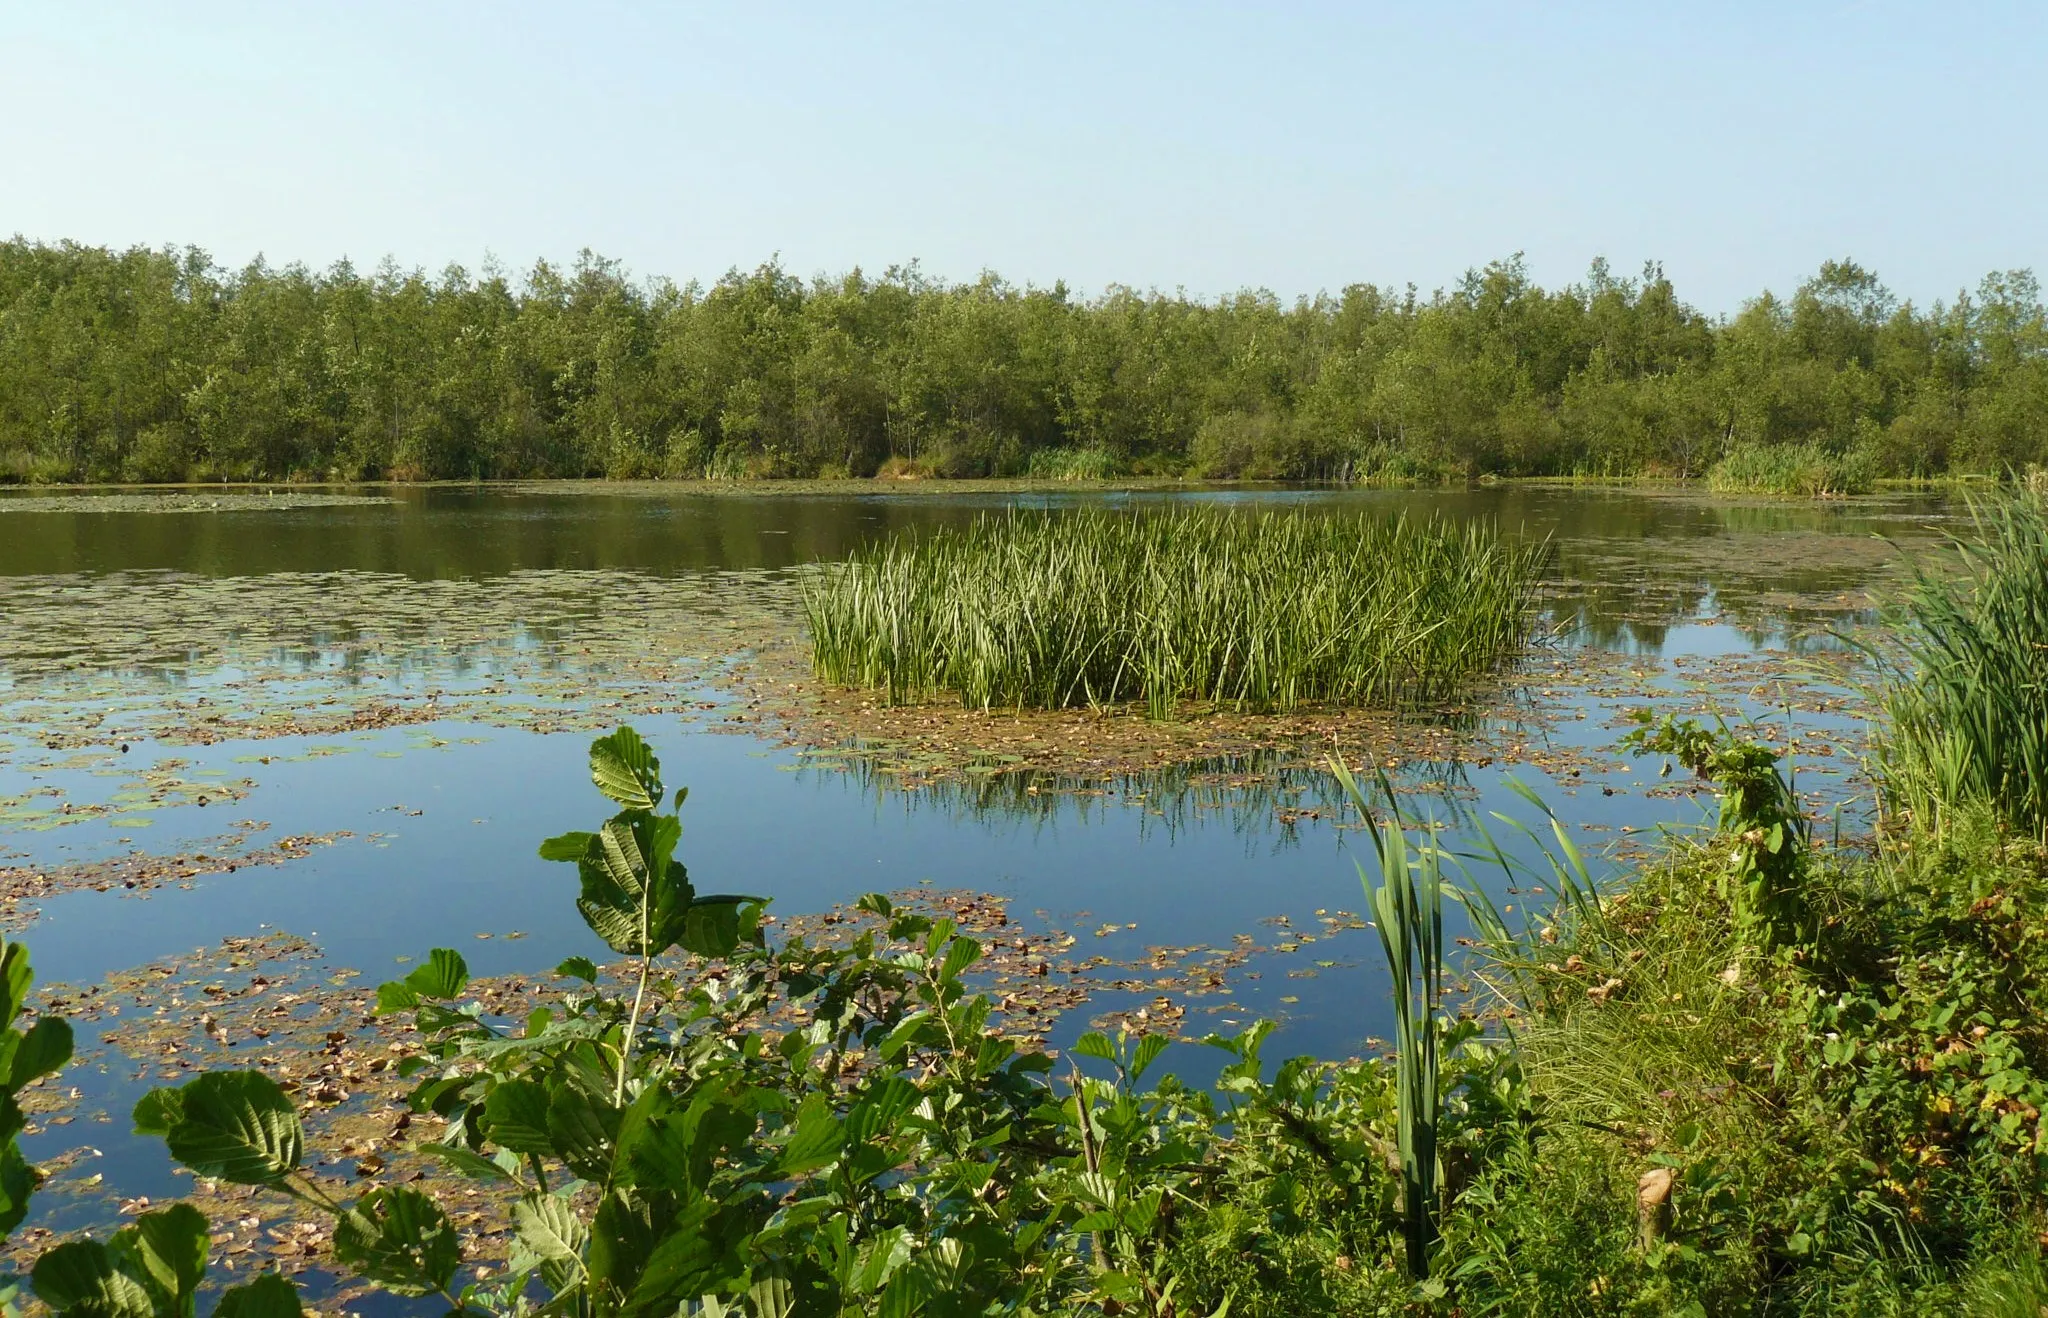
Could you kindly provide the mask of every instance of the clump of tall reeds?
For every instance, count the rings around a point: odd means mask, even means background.
[[[1835,453],[1815,443],[1738,446],[1707,472],[1707,484],[1713,491],[1731,493],[1766,493],[1817,498],[1869,492],[1874,486],[1874,475],[1868,458],[1860,452]]]
[[[1921,826],[1939,832],[1967,805],[1987,806],[2006,826],[2048,837],[2048,510],[2037,495],[1975,499],[1971,504],[1972,533],[1951,540],[1949,570],[1917,565],[1899,615],[1901,653],[1885,656],[1888,671],[1881,697],[1887,725],[1877,739],[1875,766],[1888,806]]]
[[[894,703],[952,693],[970,707],[1055,708],[1141,702],[1161,718],[1185,701],[1255,710],[1281,710],[1321,703],[1392,708],[1441,701],[1524,646],[1547,545],[1509,540],[1487,527],[1410,519],[1184,510],[1159,513],[1012,514],[982,518],[970,527],[886,542],[809,576],[803,590],[816,672],[829,683],[879,689]]]

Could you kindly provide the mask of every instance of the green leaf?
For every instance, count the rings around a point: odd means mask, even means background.
[[[1077,1039],[1068,1051],[1081,1055],[1113,1062],[1117,1061],[1117,1052],[1114,1044],[1105,1033],[1092,1031]]]
[[[790,1177],[813,1171],[835,1161],[845,1141],[846,1133],[823,1096],[814,1094],[804,1102],[795,1117],[795,1128],[785,1146],[777,1168],[777,1177]]]
[[[182,1117],[182,1096],[178,1088],[160,1087],[145,1094],[136,1104],[132,1113],[134,1132],[143,1135],[164,1136]]]
[[[588,832],[570,832],[546,840],[539,846],[538,855],[545,860],[563,862],[575,862],[581,860],[588,852],[596,835]]]
[[[429,961],[417,967],[405,979],[405,984],[422,997],[443,1000],[452,999],[459,996],[468,983],[469,975],[465,960],[454,949],[436,948],[431,951]]]
[[[58,1313],[76,1313],[89,1318],[155,1318],[155,1307],[147,1290],[135,1279],[118,1270],[113,1252],[98,1241],[80,1240],[60,1245],[43,1253],[32,1269],[32,1284],[38,1298]]]
[[[547,1128],[556,1152],[573,1171],[587,1179],[602,1180],[609,1167],[613,1145],[621,1115],[608,1104],[571,1085],[558,1084],[548,1094]]]
[[[555,1195],[533,1193],[525,1196],[514,1205],[512,1212],[515,1228],[513,1266],[516,1271],[524,1271],[541,1263],[574,1261],[580,1269],[582,1251],[587,1235],[585,1226],[568,1201]]]
[[[542,1086],[532,1081],[514,1079],[501,1082],[491,1089],[484,1104],[484,1127],[487,1135],[496,1144],[517,1154],[553,1157],[556,1151],[548,1126],[548,1094]]]
[[[38,1173],[26,1160],[13,1138],[9,1137],[0,1147],[0,1240],[9,1235],[26,1217],[32,1196],[39,1182]]]
[[[379,985],[377,992],[376,1014],[391,1014],[416,1008],[421,1003],[420,995],[405,981],[388,981]]]
[[[982,949],[978,942],[969,938],[957,937],[948,946],[938,975],[942,982],[954,980],[982,956]]]
[[[1163,1035],[1145,1035],[1136,1045],[1129,1070],[1129,1077],[1134,1084],[1170,1044],[1170,1039]]]
[[[223,1291],[212,1318],[304,1318],[297,1287],[288,1279],[276,1273],[265,1273],[245,1283]]]
[[[178,1117],[164,1135],[172,1157],[199,1175],[250,1185],[276,1185],[299,1166],[303,1148],[301,1124],[290,1100],[270,1077],[254,1071],[221,1071],[199,1075],[179,1090]],[[143,1103],[137,1105],[137,1129],[144,1125]]]
[[[360,1276],[400,1295],[427,1295],[446,1289],[462,1261],[457,1233],[439,1206],[429,1196],[408,1187],[385,1187],[371,1192],[337,1219],[333,1240],[335,1258]]]
[[[208,1220],[198,1209],[180,1202],[165,1209],[142,1214],[136,1221],[137,1241],[133,1258],[153,1285],[173,1301],[179,1314],[191,1314],[197,1292],[205,1273],[210,1242]]]
[[[659,763],[647,745],[632,728],[623,725],[609,735],[592,743],[589,758],[592,780],[604,795],[629,810],[651,811],[658,807],[662,794],[659,776]]]
[[[70,1061],[73,1049],[73,1033],[69,1023],[61,1018],[43,1016],[24,1034],[14,1053],[8,1076],[8,1089],[18,1090],[38,1078],[58,1071]]]
[[[428,1142],[419,1146],[421,1152],[435,1158],[472,1179],[511,1184],[516,1182],[516,1178],[495,1162],[461,1145],[437,1142]]]
[[[846,1119],[845,1139],[855,1144],[866,1144],[893,1133],[897,1120],[919,1102],[920,1095],[916,1086],[901,1076],[890,1076],[873,1087],[849,1112]]]
[[[18,942],[8,942],[0,952],[0,1027],[10,1026],[26,1002],[33,978],[27,946]]]
[[[588,957],[575,956],[563,960],[555,969],[555,975],[579,979],[592,984],[596,983],[598,976],[598,968]]]
[[[743,932],[743,909],[757,898],[721,895],[693,900],[686,911],[680,942],[686,950],[703,957],[720,958],[730,955],[740,943]]]

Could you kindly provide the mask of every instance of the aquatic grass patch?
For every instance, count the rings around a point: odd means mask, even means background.
[[[1947,572],[1919,564],[1897,612],[1899,644],[1895,653],[1883,655],[1884,685],[1879,698],[1887,720],[1876,740],[1875,769],[1889,808],[1920,826],[1940,832],[1974,802],[1990,807],[2008,827],[2048,836],[2048,508],[2034,495],[1972,500],[1970,534],[1952,539]]]
[[[1442,701],[1519,654],[1526,642],[1548,545],[1505,538],[1490,527],[1429,520],[1193,510],[1159,513],[1011,514],[980,519],[968,528],[890,540],[809,574],[802,585],[814,670],[827,683],[880,690],[892,704],[952,694],[969,707],[1058,708],[1141,702],[1158,718],[1185,700],[1242,710],[1289,710],[1312,704],[1400,708]]]
[[[1824,497],[1870,492],[1876,482],[1869,460],[1861,453],[1836,453],[1811,442],[1802,444],[1746,445],[1737,447],[1707,472],[1707,484],[1712,491],[1728,493],[1764,493],[1810,497]]]

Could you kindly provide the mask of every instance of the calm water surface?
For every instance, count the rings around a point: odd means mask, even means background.
[[[1858,723],[1845,709],[1782,709],[1770,657],[1828,651],[1828,630],[1861,622],[1896,556],[1877,536],[1919,541],[1943,510],[1925,498],[1794,504],[1616,491],[1512,486],[1455,492],[1285,490],[1059,494],[932,493],[708,495],[647,489],[397,489],[377,502],[286,509],[222,495],[222,507],[152,513],[123,500],[0,500],[0,792],[0,864],[35,866],[196,849],[240,819],[267,823],[267,836],[354,834],[281,867],[246,868],[145,895],[78,891],[43,901],[27,933],[41,979],[88,983],[117,970],[269,928],[302,934],[373,984],[437,943],[458,946],[478,973],[545,970],[567,954],[600,952],[574,915],[570,871],[535,859],[538,839],[603,817],[582,765],[588,734],[472,719],[340,734],[53,752],[46,743],[157,702],[318,709],[321,701],[434,687],[517,701],[527,672],[554,674],[550,699],[574,704],[579,644],[519,616],[518,598],[460,622],[462,645],[437,645],[435,607],[410,616],[404,663],[362,662],[350,639],[377,632],[379,598],[442,600],[627,580],[654,598],[732,572],[786,600],[790,571],[885,535],[964,521],[997,508],[1141,507],[1192,501],[1484,518],[1557,547],[1546,661],[1603,675],[1584,684],[1548,679],[1522,694],[1524,739],[1540,762],[1406,765],[1413,810],[1466,824],[1493,811],[1531,819],[1508,774],[1542,793],[1593,854],[1632,831],[1699,820],[1696,800],[1655,794],[1655,764],[1627,764],[1610,751],[1626,708],[1764,715],[1804,742],[1848,744]],[[690,786],[683,854],[700,888],[772,893],[778,912],[815,912],[868,891],[932,886],[988,892],[1121,958],[1156,944],[1226,946],[1242,932],[1271,942],[1274,916],[1313,929],[1318,913],[1362,908],[1353,855],[1329,816],[1286,822],[1272,797],[1215,790],[1177,802],[1169,783],[1083,798],[1011,791],[896,790],[877,776],[819,767],[775,744],[660,715],[634,720],[660,753],[668,782]],[[1191,1032],[1273,1015],[1293,1048],[1350,1053],[1386,1024],[1385,977],[1371,933],[1353,932],[1257,961],[1225,1012],[1189,1014]],[[171,1193],[160,1158],[129,1144],[120,1121],[94,1130],[128,1193]],[[1814,761],[1800,784],[1854,823],[1861,788],[1840,754]],[[131,627],[174,655],[140,663],[107,640]],[[134,803],[67,823],[53,802],[104,803],[126,789]],[[112,1107],[133,1088],[110,1073],[88,1082]],[[1576,777],[1543,766],[1574,751],[1592,756]],[[212,785],[247,781],[236,799],[195,803]],[[152,601],[176,596],[187,613],[155,618]],[[1327,796],[1327,784],[1301,781],[1295,802]],[[77,1143],[51,1131],[32,1157]],[[226,648],[259,629],[266,639],[248,654]],[[134,624],[108,619],[109,600],[137,611]],[[705,672],[678,668],[679,701]],[[159,800],[133,794],[176,777]],[[1489,878],[1505,905],[1526,897]],[[593,597],[590,627],[609,626]]]

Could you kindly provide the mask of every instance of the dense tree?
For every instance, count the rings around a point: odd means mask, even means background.
[[[1090,301],[985,275],[965,285],[932,280],[914,265],[807,282],[773,263],[704,286],[635,281],[618,264],[586,251],[567,269],[540,262],[520,280],[498,271],[273,267],[260,260],[230,273],[197,250],[123,250],[16,240],[0,245],[0,480],[140,480],[873,475],[885,471],[957,475],[1126,470],[1275,478],[1529,474],[1700,474],[1731,452],[1787,448],[1895,475],[1999,472],[2048,461],[2048,314],[2031,271],[1994,272],[1972,292],[1926,310],[1896,300],[1871,270],[1831,260],[1786,299],[1765,292],[1720,321],[1688,308],[1656,264],[1627,279],[1597,260],[1582,282],[1552,292],[1535,285],[1519,255],[1475,270],[1436,295],[1362,285],[1289,305],[1262,291],[1205,301],[1114,286]]]

